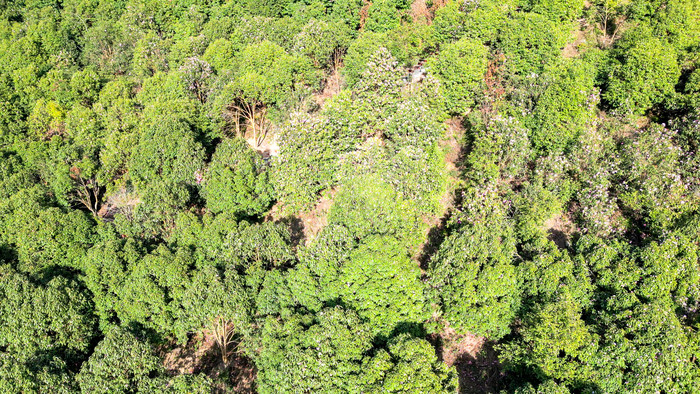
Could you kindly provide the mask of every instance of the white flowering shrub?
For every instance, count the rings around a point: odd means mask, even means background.
[[[519,123],[516,118],[497,115],[488,119],[482,124],[476,124],[472,126],[471,135],[472,140],[467,161],[468,176],[472,181],[481,183],[487,180],[499,179],[505,182],[511,182],[523,176],[527,170],[526,166],[531,156],[529,131]]]

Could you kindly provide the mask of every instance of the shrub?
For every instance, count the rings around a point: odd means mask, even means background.
[[[511,72],[521,75],[540,74],[545,66],[561,55],[561,51],[571,36],[572,26],[567,23],[555,22],[537,13],[522,13],[508,20],[501,31],[496,48],[502,50],[509,62]]]
[[[466,160],[466,164],[469,171],[467,176],[474,182],[482,182],[486,180],[491,180],[501,179],[511,181],[524,175],[531,154],[529,138],[529,131],[521,125],[516,118],[497,115],[489,119],[483,124],[474,124],[470,132],[472,140],[470,144],[470,152]]]
[[[593,127],[598,101],[598,92],[594,85],[595,71],[592,66],[580,61],[575,60],[558,65],[547,71],[543,78],[551,80],[539,97],[533,114],[534,124],[531,135],[532,143],[539,154],[565,152],[577,138],[584,128]]]
[[[341,224],[348,228],[351,233],[356,239],[360,240],[372,235],[382,235],[391,236],[401,240],[406,245],[414,246],[419,237],[418,230],[419,225],[418,214],[413,203],[398,196],[395,190],[376,175],[368,173],[346,181],[338,194],[329,214],[329,223]]]
[[[495,185],[491,184],[488,188],[468,189],[463,196],[464,205],[454,220],[454,230],[441,245],[436,255],[431,258],[429,269],[430,283],[429,298],[439,305],[442,311],[442,316],[459,333],[470,333],[496,340],[510,333],[510,326],[520,302],[520,288],[516,269],[512,261],[516,252],[514,236],[511,225],[506,217],[506,208],[496,191]]]
[[[446,44],[457,40],[463,37],[468,37],[479,41],[485,44],[492,44],[496,42],[499,32],[503,27],[511,11],[515,10],[515,1],[500,1],[486,0],[477,2],[471,1],[450,1],[443,7],[436,10],[433,23],[436,41],[442,44]]]
[[[531,11],[545,16],[549,19],[555,21],[571,21],[577,18],[582,12],[584,8],[584,0],[532,0],[529,5],[529,11]]]
[[[661,40],[650,36],[642,31],[638,32],[632,31],[627,33],[622,42],[614,52],[615,56],[610,67],[607,86],[602,97],[613,106],[624,112],[642,114],[648,110],[654,105],[660,103],[672,93],[680,75],[680,71],[675,51]]]
[[[203,187],[202,191],[207,203],[207,207],[214,213],[225,212],[241,216],[257,216],[262,214],[270,207],[274,195],[267,170],[263,161],[259,154],[251,149],[243,139],[233,139],[223,141],[218,145],[206,172],[201,174]]]
[[[358,38],[351,42],[348,48],[347,53],[344,58],[344,63],[343,72],[348,86],[352,88],[360,79],[367,66],[367,63],[372,55],[383,45],[386,39],[384,35],[379,33],[366,31],[360,34]]]
[[[445,96],[446,106],[449,113],[462,115],[474,105],[475,99],[481,92],[483,88],[483,81],[487,66],[488,49],[478,41],[472,39],[464,38],[456,42],[445,46],[436,57],[431,58],[427,65],[429,72],[435,74],[441,83],[440,87],[441,93]]]

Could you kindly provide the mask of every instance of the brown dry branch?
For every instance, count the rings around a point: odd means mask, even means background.
[[[224,365],[228,365],[229,359],[229,349],[235,335],[233,323],[221,316],[217,316],[212,322],[211,330],[218,348],[219,347]]]
[[[74,166],[70,170],[70,176],[77,186],[72,196],[73,201],[78,202],[86,208],[97,218],[98,214],[102,189],[94,178],[84,178],[81,176],[80,169]]]

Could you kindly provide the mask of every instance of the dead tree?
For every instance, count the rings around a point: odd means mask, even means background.
[[[217,316],[212,322],[212,331],[216,343],[220,350],[224,365],[227,366],[229,362],[229,357],[230,349],[235,334],[233,323],[221,316]]]
[[[85,178],[81,175],[81,171],[76,167],[71,167],[70,172],[70,176],[76,187],[71,194],[72,200],[79,203],[89,210],[97,218],[99,209],[102,192],[102,188],[98,184],[95,177]]]
[[[240,122],[241,116],[251,126],[255,145],[256,148],[264,141],[267,135],[267,108],[258,101],[248,101],[241,99],[237,99],[228,106],[228,110],[231,114],[235,123],[236,135],[240,136],[244,136],[246,132],[241,132]]]

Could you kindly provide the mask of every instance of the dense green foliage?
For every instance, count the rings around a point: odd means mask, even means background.
[[[449,393],[460,392],[547,393],[693,393],[700,388],[700,2],[696,0],[583,1],[579,0],[372,0],[118,0],[0,0],[0,393],[195,393],[230,392],[291,393]]]

